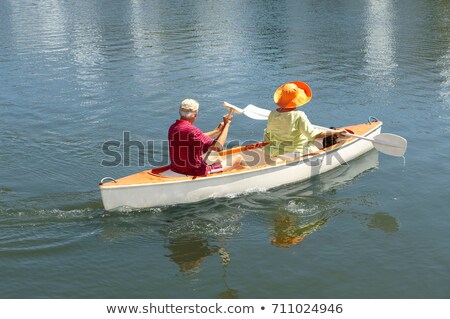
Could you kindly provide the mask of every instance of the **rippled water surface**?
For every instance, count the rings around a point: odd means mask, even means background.
[[[448,1],[345,0],[341,1],[176,1],[136,0],[120,1],[2,0],[0,6],[0,298],[450,298],[449,210],[450,64],[450,5]],[[314,98],[304,109],[312,121],[323,126],[343,126],[367,121],[370,115],[384,120],[383,131],[399,134],[410,141],[405,160],[373,152],[305,183],[289,185],[268,191],[258,190],[193,204],[118,213],[104,212],[97,185],[103,176],[119,177],[167,162],[166,140],[167,128],[177,117],[177,105],[184,97],[196,98],[202,106],[196,125],[207,131],[215,127],[222,117],[224,100],[240,106],[251,104],[273,109],[272,94],[280,84],[294,79],[310,83]],[[123,141],[125,131],[133,141],[154,142],[155,148],[139,153],[135,147],[117,166],[100,165],[109,158],[101,149],[106,141]],[[236,115],[228,139],[236,141],[261,140],[265,123]]]

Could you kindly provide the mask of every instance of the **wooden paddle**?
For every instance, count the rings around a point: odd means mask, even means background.
[[[398,135],[387,133],[382,133],[377,135],[373,138],[364,137],[349,133],[344,133],[344,135],[355,138],[365,140],[372,142],[373,146],[380,152],[388,155],[401,157],[405,154],[407,147],[407,140],[404,138]],[[247,105],[244,109],[239,108],[229,103],[224,102],[224,106],[231,111],[232,110],[239,114],[243,114],[253,119],[260,120],[267,120],[270,112],[269,110],[261,108],[251,104]],[[315,126],[322,129],[327,130],[326,128]]]
[[[205,155],[204,157],[204,161],[206,162],[210,155],[212,151],[212,150],[210,147],[209,149]],[[228,120],[231,116],[234,110],[232,109],[230,109],[228,114],[227,116]],[[219,135],[214,141],[212,145],[214,145],[217,141],[219,137],[222,132],[220,133],[219,134]],[[223,128],[222,129],[223,131]]]

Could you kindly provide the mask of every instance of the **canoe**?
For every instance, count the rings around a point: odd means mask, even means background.
[[[264,159],[262,149],[267,143],[263,142],[227,149],[220,152],[219,156],[229,156],[233,154],[241,154],[250,166],[242,169],[202,176],[188,176],[171,172],[170,166],[166,166],[147,170],[118,179],[104,178],[99,185],[104,208],[108,211],[119,211],[139,209],[197,202],[210,198],[221,197],[254,191],[266,190],[286,184],[305,181],[316,175],[329,171],[358,157],[374,148],[373,143],[368,140],[381,133],[382,121],[376,121],[344,127],[358,136],[368,139],[356,138],[352,136],[338,139],[338,143],[313,153],[299,157],[292,157],[282,156],[268,164]]]

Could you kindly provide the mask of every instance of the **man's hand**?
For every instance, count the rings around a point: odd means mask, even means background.
[[[227,114],[223,116],[223,121],[224,125],[228,124],[228,123],[232,124],[231,123],[233,117],[232,112],[231,114]]]
[[[219,123],[219,124],[215,130],[216,132],[220,133],[223,129],[225,125],[224,122],[223,122]]]

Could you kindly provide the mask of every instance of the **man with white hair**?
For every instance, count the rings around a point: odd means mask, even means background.
[[[227,171],[245,166],[241,155],[234,156],[229,166],[219,160],[212,164],[208,165],[203,158],[203,154],[211,150],[220,150],[224,146],[232,119],[231,115],[223,117],[223,122],[214,130],[210,132],[204,133],[198,128],[193,125],[197,117],[199,109],[199,103],[192,99],[186,99],[181,102],[179,109],[180,119],[170,126],[168,133],[169,147],[169,152],[171,163],[171,170],[181,174],[197,176],[203,176],[209,174]],[[216,140],[211,139],[217,136]]]

